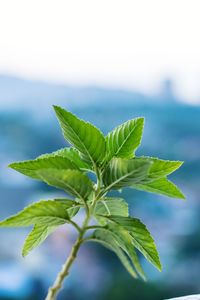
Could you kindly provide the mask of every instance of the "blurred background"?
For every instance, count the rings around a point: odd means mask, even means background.
[[[100,127],[105,134],[115,126],[131,118],[144,116],[146,121],[142,145],[136,154],[141,155],[158,156],[164,159],[185,160],[185,165],[170,178],[180,186],[187,197],[187,202],[126,189],[122,194],[129,202],[131,215],[138,217],[147,224],[153,235],[157,244],[163,266],[163,272],[159,273],[141,257],[141,261],[148,278],[148,283],[137,280],[132,280],[112,253],[98,245],[89,244],[82,247],[78,258],[58,299],[79,300],[91,299],[100,300],[159,300],[194,293],[200,293],[200,181],[200,84],[199,1],[191,0],[111,1],[66,1],[9,0],[0,2],[0,219],[15,213],[30,203],[42,199],[50,199],[55,196],[62,196],[61,192],[30,179],[7,168],[10,162],[21,160],[32,159],[41,154],[56,150],[66,145],[52,109],[52,104],[60,105]],[[21,255],[22,245],[28,229],[0,229],[0,300],[43,300],[48,287],[52,282],[65,259],[75,238],[75,232],[69,227],[63,226],[47,239],[45,243],[24,259]]]

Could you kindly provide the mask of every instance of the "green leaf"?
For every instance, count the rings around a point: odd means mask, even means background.
[[[35,203],[33,203],[17,214],[6,219],[0,222],[0,227],[10,227],[29,226],[35,224],[49,225],[53,226],[57,225],[61,225],[65,223],[69,220],[69,216],[66,209],[64,209],[62,204],[57,201],[49,200],[48,201],[42,200],[42,201]]]
[[[142,267],[139,260],[136,250],[133,246],[131,249],[131,252],[129,248],[127,248],[127,251],[129,251],[129,254],[131,257],[132,262],[137,272],[141,277],[144,281],[146,281],[146,277]]]
[[[75,196],[85,201],[93,190],[92,182],[90,180],[85,174],[77,170],[62,170],[46,169],[48,170],[43,170],[39,171],[39,176],[49,185],[62,189]]]
[[[36,224],[31,231],[27,237],[24,244],[22,251],[22,256],[24,257],[29,254],[29,252],[40,245],[48,236],[49,235],[56,230],[58,226],[57,225],[53,226],[48,225]]]
[[[145,178],[147,177],[149,169],[151,163],[146,160],[138,159],[127,160],[119,158],[113,158],[110,162],[105,171],[103,175],[103,181],[105,186],[107,187],[106,190],[115,189],[119,189],[125,187],[131,186],[135,183],[137,183],[141,181]]]
[[[76,165],[71,161],[68,159],[64,157],[58,156],[51,156],[53,157],[48,157],[38,158],[34,160],[30,160],[26,161],[13,163],[8,166],[23,174],[32,178],[41,180],[41,178],[39,175],[38,171],[40,170],[52,168],[50,169],[78,169]]]
[[[82,157],[87,163],[91,163],[95,166],[100,164],[105,160],[106,148],[106,144],[105,139],[101,131],[91,124],[80,119],[71,113],[57,106],[54,106],[55,111],[62,129],[65,139],[71,143],[76,149],[80,151]]]
[[[137,149],[140,144],[141,141],[144,124],[144,118],[135,118],[137,119],[130,120],[120,125],[107,135],[106,140],[108,156],[108,160],[114,156],[117,157],[123,158],[127,158],[128,159],[133,157],[136,149]]]
[[[146,280],[146,278],[143,270],[138,259],[138,257],[132,242],[132,238],[128,231],[116,224],[109,224],[108,226],[108,230],[110,230],[115,235],[115,239],[118,243],[120,247],[124,250],[129,257],[133,264],[138,274],[145,280]]]
[[[127,216],[129,215],[128,210],[128,204],[124,199],[120,198],[104,198],[104,199],[98,202],[97,202],[94,213],[95,217],[100,224],[105,225],[106,223],[106,219],[97,215],[102,215],[107,216],[114,215]]]
[[[104,216],[115,215],[128,216],[128,204],[124,199],[120,198],[115,198],[107,197],[97,203],[95,209],[95,214],[104,215]]]
[[[82,205],[79,203],[74,201],[74,200],[63,198],[57,198],[59,199],[54,199],[54,201],[56,201],[62,204],[63,208],[67,210],[68,216],[69,214],[70,219],[74,217],[78,212],[80,208]]]
[[[24,244],[22,252],[22,255],[25,256],[31,251],[42,243],[48,236],[50,234],[56,230],[60,224],[51,226],[51,225],[36,224],[33,228],[32,230],[27,237]],[[79,210],[80,206],[81,205],[73,200],[65,198],[57,198],[59,199],[49,200],[50,201],[54,201],[62,205],[63,209],[65,209],[70,219],[76,215]],[[67,220],[66,220],[66,222],[71,222]]]
[[[159,255],[157,251],[156,246],[152,237],[150,233],[147,229],[145,225],[138,219],[129,217],[111,216],[106,218],[117,224],[121,226],[128,231],[129,231],[132,237],[132,241],[134,245],[146,258],[149,262],[150,262],[161,271],[161,264],[159,259]]]
[[[91,169],[91,165],[88,164],[82,160],[79,154],[79,151],[74,148],[70,147],[67,147],[60,149],[51,153],[47,153],[40,156],[38,157],[41,158],[47,158],[51,157],[58,156],[64,157],[68,159],[72,162],[79,168],[85,170],[89,170]]]
[[[137,277],[137,275],[135,271],[128,258],[124,252],[119,246],[116,241],[112,233],[108,231],[105,231],[105,229],[98,229],[96,230],[95,230],[92,236],[89,240],[100,243],[101,244],[105,247],[114,252],[120,260],[123,265],[130,274],[135,278]]]
[[[178,189],[178,187],[166,178],[161,178],[151,182],[142,184],[134,184],[132,187],[136,189],[144,191],[158,194],[163,195],[174,198],[185,199],[185,197],[183,193]]]
[[[147,157],[142,157],[138,159],[141,159],[142,161],[146,160],[146,162],[150,162],[151,163],[151,167],[150,167],[148,176],[144,179],[143,178],[142,183],[145,182],[150,182],[156,179],[158,179],[166,176],[170,174],[179,168],[184,163],[180,161],[176,161],[162,160],[157,158]]]

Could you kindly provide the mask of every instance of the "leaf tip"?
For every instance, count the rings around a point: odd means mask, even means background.
[[[187,200],[185,195],[184,194],[179,188],[174,185],[177,189],[177,191],[176,198],[181,200],[186,201]]]
[[[22,257],[25,258],[29,253],[30,252],[23,247],[22,252]],[[25,246],[25,245],[24,244],[24,246]]]
[[[185,195],[181,192],[180,193],[179,199],[185,201],[187,200]]]
[[[60,110],[61,110],[61,107],[57,105],[53,105],[53,108],[56,113]]]
[[[21,164],[22,166],[23,162],[13,162],[15,163],[10,163],[7,167],[15,170],[18,171],[21,169]]]
[[[141,129],[143,130],[145,125],[145,117],[140,117],[136,119],[138,120],[140,125],[141,125]]]
[[[9,168],[10,168],[14,169],[15,167],[15,163],[11,163],[6,166]]]
[[[54,104],[51,106],[55,109],[60,108],[60,106]]]
[[[184,163],[184,161],[177,161],[179,167],[181,167]]]
[[[143,117],[139,117],[138,120],[140,120],[141,123],[144,123],[145,121],[145,117],[141,116]]]
[[[162,272],[162,265],[159,259],[159,262],[157,264],[157,269],[160,271],[158,272]]]
[[[22,257],[25,258],[27,254],[26,253],[22,251]]]

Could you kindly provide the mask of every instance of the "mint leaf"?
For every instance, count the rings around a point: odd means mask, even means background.
[[[128,204],[124,199],[120,198],[104,198],[104,199],[98,202],[97,202],[94,213],[95,217],[99,223],[103,225],[107,223],[106,222],[105,218],[100,217],[99,215],[108,216],[113,215],[128,216]]]
[[[47,200],[49,201],[42,200],[42,201],[32,204],[17,214],[0,222],[0,227],[10,227],[29,226],[35,224],[39,224],[55,226],[56,225],[61,225],[65,223],[69,220],[69,216],[67,212],[68,211],[64,209],[62,204],[57,201],[51,200]]]
[[[60,170],[49,169],[45,170],[42,170],[38,172],[40,177],[49,185],[62,189],[75,196],[85,201],[93,190],[92,182],[90,180],[85,174],[77,170]]]
[[[147,177],[151,162],[147,161],[148,160],[136,159],[129,160],[118,158],[113,158],[109,164],[108,165],[103,175],[103,181],[108,190],[113,189],[119,189],[125,187],[132,186],[132,184],[137,183],[141,181]]]
[[[23,247],[22,254],[24,256],[28,255],[30,251],[39,246],[48,236],[50,234],[56,230],[60,224],[56,225],[52,225],[35,224],[33,228],[29,234],[26,239]],[[62,205],[63,209],[66,210],[67,214],[68,214],[70,219],[76,215],[79,210],[80,206],[80,204],[75,202],[74,200],[63,198],[57,198],[59,199],[49,200],[50,201],[54,201]],[[68,222],[68,220],[65,221]]]
[[[157,158],[149,157],[141,157],[136,159],[141,159],[142,161],[146,160],[146,162],[150,162],[151,164],[148,176],[142,181],[145,182],[150,182],[156,179],[158,179],[166,176],[172,173],[179,168],[184,163],[180,161],[178,161],[162,160]]]
[[[9,167],[10,167],[19,172],[27,176],[32,177],[32,178],[41,180],[41,178],[39,175],[38,171],[40,170],[52,168],[50,169],[78,169],[78,167],[70,160],[64,157],[56,156],[49,156],[51,157],[36,158],[38,159],[20,162],[16,162],[9,165]]]
[[[130,261],[124,252],[119,246],[114,237],[113,234],[108,231],[105,232],[105,229],[99,229],[95,230],[91,238],[89,239],[92,241],[97,242],[101,244],[105,247],[114,252],[118,257],[123,265],[126,269],[131,275],[132,277],[137,278],[137,275]]]
[[[70,219],[74,217],[78,212],[80,208],[82,205],[79,203],[73,200],[64,198],[57,198],[59,199],[54,199],[54,201],[56,201],[60,203],[61,205],[62,203],[63,208],[67,210],[68,216],[69,214]]]
[[[144,124],[144,118],[135,118],[137,119],[130,120],[119,126],[107,135],[106,140],[108,156],[108,160],[114,156],[117,157],[123,158],[127,158],[128,159],[133,157],[136,149],[137,149],[140,144],[141,141]]]
[[[85,170],[90,170],[92,165],[88,164],[82,160],[79,154],[79,151],[74,148],[70,147],[65,147],[51,153],[47,153],[40,156],[38,157],[41,158],[47,158],[51,157],[58,156],[64,157],[68,159],[78,167],[76,168],[79,168]]]
[[[109,224],[107,228],[113,233],[114,233],[115,239],[119,245],[126,253],[129,257],[133,264],[138,274],[145,280],[146,280],[146,278],[143,270],[138,259],[138,257],[135,249],[132,242],[132,238],[128,231],[121,227],[116,224]]]
[[[29,252],[40,245],[48,236],[49,235],[56,230],[58,226],[57,225],[53,226],[49,225],[36,224],[31,231],[27,237],[24,244],[22,251],[22,256],[24,257],[29,254]]]
[[[178,187],[166,178],[162,178],[155,180],[148,183],[140,184],[135,184],[131,186],[134,188],[143,191],[154,193],[158,194],[163,195],[174,198],[185,199],[185,198],[184,194],[180,191]]]
[[[115,198],[107,197],[97,203],[95,209],[95,214],[103,215],[107,216],[111,215],[115,215],[128,216],[128,204],[124,199],[120,198]]]
[[[106,146],[105,139],[101,131],[91,124],[80,119],[71,113],[58,106],[54,106],[55,111],[57,116],[65,138],[68,141],[78,150],[79,150],[84,161],[88,163],[92,163],[94,166],[98,165],[104,161],[106,152]]]
[[[113,216],[111,216],[106,218],[117,224],[121,226],[129,232],[132,237],[132,242],[135,247],[144,255],[149,262],[150,262],[161,271],[161,265],[155,243],[150,233],[147,229],[145,225],[138,219],[129,217]]]

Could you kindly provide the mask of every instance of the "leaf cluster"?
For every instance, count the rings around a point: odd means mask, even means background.
[[[74,226],[81,236],[82,242],[91,241],[99,243],[115,253],[129,273],[134,277],[140,276],[146,278],[143,271],[138,258],[138,252],[142,253],[147,260],[161,271],[161,265],[155,243],[149,231],[141,221],[129,215],[127,202],[123,198],[108,197],[107,193],[114,189],[119,190],[127,187],[176,198],[184,199],[183,193],[166,177],[181,166],[183,162],[164,160],[145,156],[137,157],[135,153],[141,142],[144,124],[144,118],[137,118],[126,122],[104,136],[100,130],[91,124],[80,119],[71,113],[60,107],[54,106],[65,140],[72,145],[54,152],[42,155],[33,160],[18,162],[10,164],[11,168],[25,175],[44,182],[49,185],[65,191],[71,198],[66,197],[61,199],[43,200],[32,204],[17,214],[0,222],[0,227],[34,226],[26,239],[22,252],[23,257],[45,240],[49,234],[56,230],[59,225],[70,224]],[[82,207],[85,211],[86,217],[82,226],[78,225],[73,219]],[[92,171],[96,177],[96,182],[91,180],[89,175]]]

